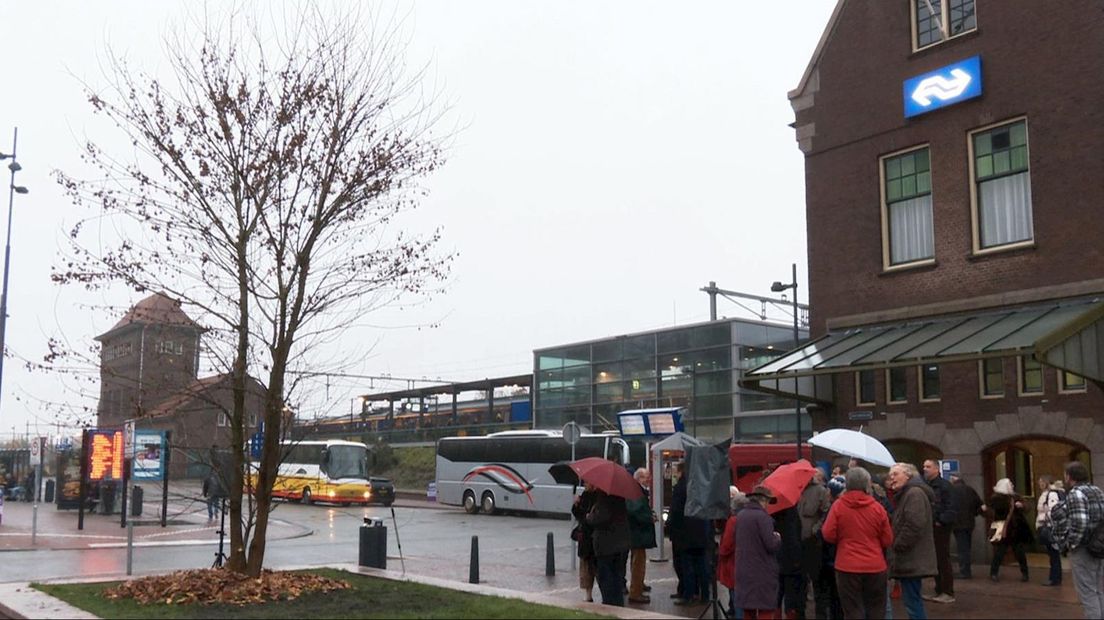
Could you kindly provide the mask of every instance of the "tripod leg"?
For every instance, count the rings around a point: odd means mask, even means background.
[[[392,506],[390,509],[394,527],[400,557],[400,561],[402,569],[403,574],[405,574],[405,563],[401,545],[401,540],[399,536],[399,532],[397,524],[397,520],[395,514],[394,508]]]

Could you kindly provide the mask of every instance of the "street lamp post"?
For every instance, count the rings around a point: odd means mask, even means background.
[[[7,225],[2,288],[0,299],[0,397],[2,397],[2,389],[3,369],[6,334],[6,326],[8,314],[8,291],[10,256],[10,247],[12,223],[12,213],[15,194],[28,194],[27,188],[15,185],[15,174],[22,169],[16,158],[17,135],[18,129],[16,128],[13,133],[13,142],[11,154],[0,153],[0,160],[11,159],[7,167],[10,171],[9,204],[7,218]]]
[[[771,287],[771,292],[781,292],[792,288],[793,324],[794,350],[800,346],[799,329],[799,311],[797,297],[797,277],[796,264],[792,264],[792,280],[790,284],[785,284],[779,281],[775,281]],[[795,399],[795,413],[796,435],[797,457],[800,461],[802,457],[801,444],[801,405],[800,400]],[[797,384],[798,380],[795,376],[795,395],[797,392]]]

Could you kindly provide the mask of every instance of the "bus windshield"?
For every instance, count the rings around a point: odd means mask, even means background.
[[[348,478],[358,478],[363,479],[368,477],[367,449],[363,446],[355,445],[331,445],[328,449],[328,475],[331,479]]]

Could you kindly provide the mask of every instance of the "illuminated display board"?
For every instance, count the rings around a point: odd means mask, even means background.
[[[655,413],[649,414],[648,419],[651,434],[672,434],[676,432],[675,412],[664,412],[662,413]]]
[[[622,436],[663,436],[683,431],[682,408],[673,407],[671,408],[647,409],[630,410],[618,413],[618,420]]]
[[[121,480],[123,476],[124,458],[124,438],[122,430],[89,430],[89,461],[88,466],[89,480],[100,481]]]
[[[643,415],[627,415],[623,416],[619,416],[619,421],[622,435],[627,436],[646,435],[646,430]]]

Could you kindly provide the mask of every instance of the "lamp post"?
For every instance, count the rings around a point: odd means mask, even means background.
[[[792,289],[793,323],[794,350],[800,346],[799,341],[799,312],[797,298],[797,279],[796,264],[792,264],[792,280],[790,284],[785,284],[779,281],[775,281],[770,288],[772,292],[780,292]],[[800,400],[795,399],[795,413],[796,435],[797,457],[798,461],[802,458],[801,443],[801,405]],[[795,376],[795,395],[797,392],[797,384],[798,380]]]
[[[2,397],[2,386],[5,343],[8,301],[8,291],[12,218],[13,203],[15,194],[28,194],[28,188],[15,185],[15,174],[22,169],[16,158],[17,133],[19,129],[15,128],[13,135],[13,142],[11,154],[0,153],[0,160],[11,159],[7,167],[10,171],[9,204],[7,218],[7,225],[2,288],[0,299],[0,397]]]

